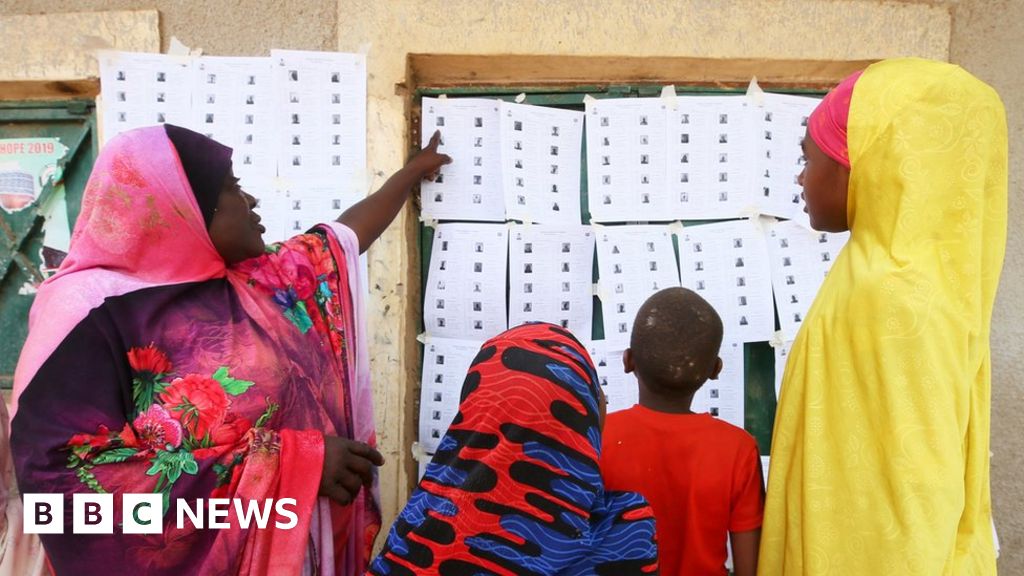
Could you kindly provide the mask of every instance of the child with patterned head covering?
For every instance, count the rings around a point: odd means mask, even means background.
[[[526,324],[486,341],[474,360],[464,383],[459,410],[413,495],[391,529],[382,552],[371,565],[369,575],[392,576],[467,574],[563,576],[601,574],[625,576],[657,573],[657,552],[651,508],[639,494],[606,491],[599,468],[603,401],[593,363],[582,345],[569,332],[549,324]]]

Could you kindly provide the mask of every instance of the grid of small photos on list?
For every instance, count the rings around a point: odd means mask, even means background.
[[[99,53],[102,93],[102,130],[105,141],[129,129],[156,124],[171,123],[203,133],[233,148],[233,169],[245,189],[257,198],[268,241],[279,241],[300,233],[317,223],[331,220],[367,194],[368,180],[366,169],[366,56],[361,54],[272,50],[270,57],[186,57],[144,53],[106,52]]]
[[[636,311],[651,294],[671,286],[686,286],[703,295],[721,313],[726,332],[721,354],[725,367],[719,380],[704,385],[693,406],[742,427],[744,420],[744,342],[780,341],[775,353],[782,358],[826,272],[847,238],[810,231],[795,178],[803,168],[799,142],[817,99],[768,93],[758,104],[742,95],[589,100],[583,112],[478,98],[422,98],[422,132],[424,145],[436,129],[442,132],[441,151],[453,157],[435,182],[422,185],[422,217],[434,231],[424,299],[425,342],[419,432],[421,449],[432,454],[457,411],[464,376],[481,343],[509,327],[529,321],[546,321],[566,327],[587,344],[613,412],[637,402],[636,380],[621,367]],[[583,220],[580,172],[585,137],[589,220]],[[602,307],[601,338],[592,338],[595,293]],[[781,329],[776,331],[774,305],[780,307]],[[594,284],[594,255],[599,278]]]

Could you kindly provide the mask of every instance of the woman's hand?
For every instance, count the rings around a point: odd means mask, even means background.
[[[404,204],[413,187],[419,184],[422,179],[435,180],[442,166],[452,162],[450,156],[436,152],[441,138],[439,131],[434,133],[427,146],[418,153],[400,170],[389,178],[379,190],[351,207],[339,217],[338,221],[353,230],[359,241],[360,253],[364,252],[384,231],[390,224]]]
[[[324,435],[324,459],[319,494],[327,497],[342,505],[349,505],[356,497],[361,487],[371,487],[373,480],[375,467],[383,465],[384,461],[383,456],[376,450],[365,443],[334,436]]]
[[[418,174],[418,179],[426,179],[432,181],[436,178],[441,167],[452,162],[451,156],[437,152],[441,137],[439,129],[432,136],[427,146],[409,161],[407,165],[413,171]]]

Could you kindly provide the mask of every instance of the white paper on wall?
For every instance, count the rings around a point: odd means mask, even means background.
[[[607,412],[612,413],[630,408],[639,402],[639,384],[634,374],[625,372],[623,366],[623,357],[624,349],[616,346],[609,346],[605,341],[593,341],[588,346],[588,351],[595,365],[601,387],[607,399]]]
[[[560,325],[585,339],[590,337],[593,314],[592,280],[594,251],[594,236],[592,228],[578,225],[570,227],[535,225],[513,225],[510,229],[509,258],[509,326],[517,326],[528,321],[542,321]]]
[[[437,220],[451,219],[483,221],[505,221],[505,215],[501,162],[501,143],[499,123],[499,101],[467,98],[453,99],[422,98],[421,145],[426,146],[435,131],[440,130],[442,137],[438,151],[452,157],[453,162],[442,167],[437,178],[432,182],[422,182],[421,187],[422,216],[426,219]]]
[[[424,305],[424,319],[427,335],[483,341],[507,329],[505,297],[508,248],[508,227],[503,224],[475,224],[450,223],[437,225],[434,235]]]
[[[504,102],[499,102],[501,143],[500,148],[506,215],[509,219],[546,224],[577,225],[581,223],[580,193],[581,152],[584,117],[583,112]]]
[[[263,238],[266,243],[280,242],[291,236],[288,224],[290,211],[285,194],[276,187],[271,178],[255,178],[242,188],[257,199],[257,204],[254,210],[261,218],[261,223],[265,229]]]
[[[670,204],[665,185],[666,171],[666,104],[661,98],[629,98],[590,101],[586,102],[588,182],[589,211],[593,222],[619,222],[668,220]]]
[[[342,194],[337,187],[308,182],[303,185],[279,187],[276,208],[283,211],[274,215],[275,221],[282,218],[285,226],[283,232],[285,238],[304,233],[317,224],[335,220],[347,208],[362,198],[356,193]]]
[[[168,123],[193,129],[191,111],[192,59],[160,54],[103,51],[98,54],[103,98],[103,138],[105,142],[122,132],[140,127]]]
[[[675,99],[676,107],[667,109],[667,182],[671,215],[681,219],[714,219],[739,217],[751,213],[753,206],[751,191],[757,146],[758,132],[754,114],[755,108],[746,97],[737,96],[680,96]]]
[[[782,384],[786,365],[793,341],[785,341],[773,346],[774,360],[775,391],[777,401],[780,397]]]
[[[775,94],[765,94],[763,106],[754,108],[758,121],[753,130],[759,139],[755,179],[752,186],[760,213],[793,219],[809,229],[809,222],[803,210],[805,204],[801,198],[802,188],[796,180],[803,168],[804,159],[801,149],[801,142],[805,134],[808,117],[822,99],[809,97]]]
[[[783,221],[773,222],[769,219],[763,219],[771,265],[771,279],[783,337],[787,340],[794,339],[825,277],[849,238],[849,232],[834,234],[811,231],[794,221]]]
[[[724,368],[716,380],[708,380],[695,394],[691,408],[692,412],[705,412],[741,428],[745,426],[745,367],[744,344],[740,342],[723,342],[719,353]]]
[[[599,293],[602,303],[605,340],[611,345],[628,346],[634,319],[639,308],[647,298],[659,290],[680,285],[677,265],[670,228],[665,225],[639,225],[635,226],[613,226],[595,227],[599,272]]]
[[[471,363],[482,345],[482,341],[473,341],[427,337],[424,346],[424,356],[421,385],[421,392],[419,420],[419,438],[421,448],[431,454],[435,452],[440,441],[458,410],[462,387]]]
[[[277,172],[276,125],[273,117],[275,109],[271,61],[267,58],[223,57],[200,57],[193,61],[191,90],[192,96],[192,116],[190,124],[194,129],[232,148],[233,171],[244,187],[261,185],[260,180],[275,177]]]
[[[682,231],[679,244],[681,277],[683,286],[695,291],[708,301],[718,312],[724,323],[725,341],[748,342],[768,340],[774,331],[774,317],[771,296],[771,275],[764,236],[755,220],[734,220],[703,225],[689,226]]]
[[[296,184],[310,180],[336,187],[344,193],[367,194],[366,153],[366,55],[360,54],[272,50],[270,55],[275,93],[276,143],[279,176]]]

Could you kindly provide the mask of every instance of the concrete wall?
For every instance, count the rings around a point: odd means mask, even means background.
[[[963,0],[950,3],[953,16],[953,30],[950,49],[952,62],[959,64],[993,86],[1002,97],[1008,116],[1010,153],[1009,228],[1007,251],[992,324],[993,381],[992,392],[992,478],[993,512],[1004,551],[998,564],[1002,574],[1024,574],[1024,504],[1021,475],[1024,470],[1024,375],[1024,231],[1024,88],[1024,78],[1021,73],[1024,62],[1024,0]]]
[[[334,50],[337,44],[336,33],[338,5],[329,0],[16,0],[0,0],[0,14],[49,14],[102,11],[155,10],[159,12],[159,51],[166,51],[172,35],[191,48],[202,48],[206,54],[229,56],[266,56],[271,48],[284,48],[300,50]]]

